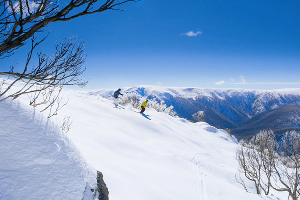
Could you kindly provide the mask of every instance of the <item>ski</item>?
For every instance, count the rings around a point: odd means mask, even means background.
[[[125,108],[119,105],[115,105],[114,108],[121,109],[125,109]]]

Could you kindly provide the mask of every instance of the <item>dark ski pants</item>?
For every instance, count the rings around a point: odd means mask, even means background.
[[[141,112],[139,113],[143,113],[145,111],[145,107],[141,107]]]

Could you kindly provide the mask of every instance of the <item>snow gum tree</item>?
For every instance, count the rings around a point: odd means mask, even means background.
[[[56,90],[60,91],[63,86],[68,85],[77,85],[81,86],[87,83],[79,78],[85,69],[83,66],[85,59],[83,52],[83,44],[78,42],[73,38],[66,39],[55,47],[54,56],[48,56],[41,52],[37,53],[37,63],[31,64],[32,58],[38,46],[42,44],[50,33],[46,31],[46,27],[53,22],[65,22],[85,15],[89,15],[99,13],[110,10],[121,10],[120,6],[126,3],[137,1],[135,0],[67,0],[62,1],[54,0],[0,0],[0,58],[5,59],[11,56],[23,46],[27,44],[29,48],[26,61],[23,67],[7,66],[1,66],[0,71],[0,78],[2,78],[0,82],[0,101],[10,98],[15,99],[22,95],[35,93],[30,104],[35,106],[48,103],[48,108],[53,108],[53,102],[57,102],[59,92],[53,92]],[[18,87],[18,89],[14,89],[18,83],[22,83],[22,87]]]
[[[286,132],[279,141],[276,140],[275,135],[272,130],[264,130],[248,141],[241,141],[240,144],[241,145],[237,152],[237,158],[239,165],[239,170],[246,178],[254,183],[257,195],[263,193],[267,195],[269,194],[271,188],[277,191],[284,192],[288,192],[289,196],[294,200],[297,200],[300,194],[299,170],[300,168],[300,134],[295,131]],[[245,187],[244,181],[240,183]]]
[[[269,194],[271,172],[272,170],[270,166],[272,161],[268,160],[274,157],[275,149],[275,137],[273,131],[262,131],[254,137],[248,141],[241,141],[240,144],[241,146],[237,153],[237,159],[239,163],[240,168],[240,172],[244,174],[246,178],[250,180],[254,183],[257,194],[261,194],[262,190],[266,195]]]
[[[290,197],[294,200],[297,200],[300,195],[300,172],[299,174],[300,166],[300,134],[295,131],[289,131],[291,132],[286,132],[281,141],[279,149],[279,154],[277,154],[272,165],[274,170],[272,174],[274,181],[271,182],[271,187],[278,191],[283,191],[288,192]]]

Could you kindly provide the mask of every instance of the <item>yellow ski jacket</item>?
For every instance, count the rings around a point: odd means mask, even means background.
[[[144,101],[141,105],[141,107],[146,107],[147,103],[147,101]]]

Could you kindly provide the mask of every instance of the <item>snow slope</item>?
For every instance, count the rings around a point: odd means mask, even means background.
[[[235,152],[238,145],[237,141],[224,131],[215,128],[206,123],[191,123],[184,119],[172,117],[147,108],[146,113],[150,116],[143,116],[130,106],[123,108],[115,108],[111,100],[94,95],[90,92],[64,91],[64,98],[69,99],[69,103],[60,111],[58,116],[51,118],[52,122],[45,120],[38,112],[34,112],[26,106],[26,98],[19,99],[20,105],[9,102],[0,102],[0,144],[0,199],[83,199],[93,199],[88,192],[83,193],[86,185],[93,185],[94,175],[87,166],[102,172],[110,193],[110,200],[226,200],[262,200],[283,200],[287,198],[286,194],[272,192],[274,196],[266,197],[246,192],[240,184],[236,182],[235,177],[238,173]],[[66,116],[73,120],[67,139],[56,129],[63,123]],[[83,160],[73,148],[73,143],[89,165],[86,165]],[[254,191],[251,182],[246,182],[250,191]]]
[[[286,194],[274,194],[280,198],[260,197],[254,194],[245,192],[242,186],[236,182],[235,177],[238,173],[235,152],[238,146],[237,141],[224,131],[215,128],[205,123],[191,123],[184,119],[172,117],[164,113],[158,113],[147,108],[146,113],[149,117],[142,116],[133,108],[129,106],[124,109],[115,108],[111,100],[103,98],[88,92],[80,92],[70,91],[65,94],[69,97],[69,103],[61,112],[60,116],[56,119],[56,123],[61,123],[64,116],[71,116],[73,123],[68,135],[91,166],[103,172],[105,181],[110,192],[110,199],[115,200],[181,200],[185,199],[192,200],[217,200],[224,199],[237,200],[286,199]],[[252,184],[246,181],[251,191]]]
[[[73,200],[92,199],[92,193],[88,189],[95,186],[96,179],[95,174],[97,172],[92,173],[79,153],[57,127],[50,122],[45,120],[39,113],[35,113],[32,109],[24,109],[24,107],[18,104],[18,101],[5,101],[0,103],[0,200],[15,200],[19,199],[26,200],[36,200],[40,199],[51,200],[62,200],[71,199]]]

